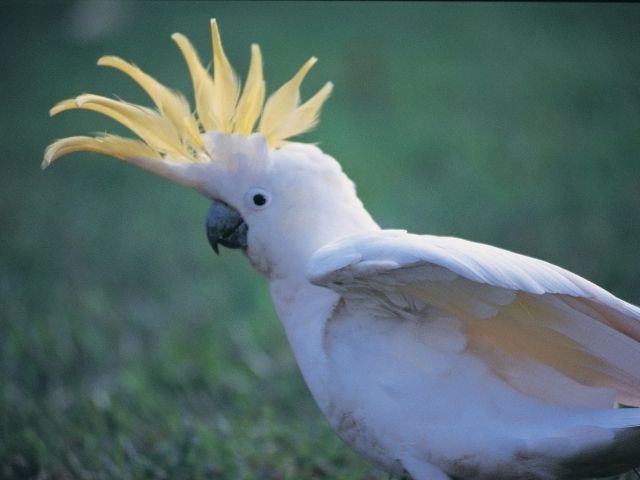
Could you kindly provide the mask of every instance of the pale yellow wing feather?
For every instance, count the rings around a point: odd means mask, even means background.
[[[640,406],[640,308],[623,301],[577,275],[545,262],[494,247],[454,238],[409,234],[399,231],[383,231],[344,238],[320,249],[309,261],[307,275],[311,282],[337,290],[345,300],[362,302],[364,297],[382,313],[395,312],[400,319],[407,315],[422,323],[426,337],[434,320],[448,319],[467,340],[461,354],[473,355],[514,388],[528,395],[563,405],[594,407],[612,406],[613,402]]]
[[[463,330],[468,340],[467,350],[482,357],[494,372],[527,394],[544,399],[551,395],[558,399],[558,393],[531,382],[519,382],[522,373],[537,363],[545,366],[584,386],[600,389],[609,388],[612,393],[611,399],[638,405],[640,401],[639,373],[636,361],[640,362],[640,351],[638,341],[608,326],[606,318],[594,313],[588,315],[575,308],[577,298],[559,294],[534,295],[524,292],[515,292],[511,301],[505,304],[494,303],[491,299],[492,286],[475,284],[465,278],[446,283],[432,282],[399,287],[401,291],[439,309],[463,321]]]

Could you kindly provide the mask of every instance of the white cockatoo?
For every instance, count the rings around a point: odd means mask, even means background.
[[[358,199],[354,185],[334,159],[313,145],[285,142],[289,138],[312,128],[333,86],[329,82],[307,102],[300,104],[299,86],[316,59],[312,58],[266,101],[260,48],[253,44],[249,71],[243,90],[224,53],[216,23],[212,19],[213,77],[202,65],[192,45],[182,34],[173,35],[193,79],[197,112],[193,115],[187,101],[131,64],[112,56],[101,58],[97,64],[117,68],[137,81],[156,105],[155,110],[88,93],[55,105],[50,114],[78,108],[100,112],[122,123],[140,137],[141,141],[108,135],[71,137],[55,141],[46,150],[43,167],[69,152],[90,151],[115,157],[202,193],[214,202],[207,217],[207,237],[216,252],[219,244],[242,249],[256,270],[267,278],[273,302],[308,387],[333,429],[353,449],[390,473],[415,480],[466,479],[546,479],[596,477],[620,473],[640,465],[640,409],[615,406],[640,406],[640,310],[584,279],[549,263],[486,245],[458,239],[380,229]]]

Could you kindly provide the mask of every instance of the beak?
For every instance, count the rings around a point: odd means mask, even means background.
[[[245,249],[247,246],[247,237],[248,227],[238,212],[226,204],[220,201],[215,201],[210,207],[207,215],[206,228],[207,237],[210,244],[214,251],[219,254],[218,244],[234,249],[240,248]]]

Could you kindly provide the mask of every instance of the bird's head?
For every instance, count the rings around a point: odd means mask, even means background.
[[[317,122],[320,109],[333,88],[329,82],[305,103],[300,102],[299,86],[317,59],[310,58],[292,78],[272,94],[266,101],[260,48],[252,44],[249,70],[243,89],[225,54],[216,22],[212,19],[213,76],[203,66],[190,42],[181,33],[172,36],[183,54],[193,81],[196,110],[194,115],[186,98],[161,84],[135,66],[117,57],[107,56],[99,59],[98,64],[118,69],[128,75],[146,91],[156,106],[152,109],[97,95],[85,94],[59,103],[50,110],[51,115],[73,109],[91,110],[108,116],[124,125],[138,136],[138,140],[109,135],[68,137],[53,142],[46,150],[42,166],[46,167],[63,155],[79,151],[88,151],[118,158],[177,183],[195,189],[213,201],[206,222],[208,240],[217,253],[219,245],[243,249],[258,270],[270,277],[286,275],[299,268],[312,252],[327,242],[343,235],[377,227],[356,196],[354,187],[335,160],[313,145],[287,142],[290,138],[313,128]]]

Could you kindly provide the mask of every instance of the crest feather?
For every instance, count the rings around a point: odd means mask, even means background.
[[[103,135],[98,137],[80,136],[68,137],[55,141],[47,147],[42,164],[43,169],[62,156],[79,151],[83,151],[96,153],[111,156],[118,159],[124,160],[137,157],[161,160],[160,155],[152,148],[142,142],[113,135]]]
[[[179,33],[175,33],[171,36],[180,49],[184,57],[192,79],[197,114],[200,122],[205,131],[212,131],[217,129],[214,111],[214,100],[215,96],[213,80],[202,64],[195,49],[187,38],[183,35]]]
[[[121,71],[126,74],[139,84],[151,98],[160,112],[173,124],[176,130],[182,134],[182,139],[195,147],[199,147],[203,146],[196,121],[191,114],[188,101],[179,93],[171,90],[159,82],[136,66],[131,64],[116,56],[102,56],[97,63],[100,66],[106,66],[114,68]]]
[[[185,157],[190,158],[191,154],[187,148],[181,144],[177,130],[162,114],[148,108],[92,94],[83,94],[72,100],[65,100],[54,107],[51,111],[55,114],[70,109],[80,108],[97,112],[110,117],[123,125],[139,136],[148,145],[159,153],[164,153],[175,158]]]
[[[328,83],[304,104],[300,104],[300,85],[317,59],[312,56],[291,79],[282,86],[265,102],[265,85],[261,52],[258,45],[251,45],[251,60],[246,82],[241,94],[240,83],[224,51],[216,21],[211,19],[211,32],[213,51],[213,77],[202,64],[195,49],[186,37],[178,33],[172,35],[186,61],[193,85],[197,116],[192,113],[188,101],[180,94],[166,87],[136,66],[116,56],[103,56],[98,61],[98,65],[114,68],[126,74],[141,86],[154,102],[156,109],[91,94],[86,94],[59,102],[49,111],[52,116],[71,109],[83,109],[97,112],[116,120],[137,135],[143,142],[110,135],[91,137],[77,136],[55,141],[46,149],[43,168],[61,156],[78,151],[86,151],[108,155],[138,164],[141,158],[165,163],[210,162],[211,157],[205,146],[202,135],[207,132],[227,134],[239,133],[246,136],[251,135],[259,118],[258,132],[264,136],[269,148],[278,148],[289,138],[309,130],[317,124],[320,109],[332,91],[332,84]]]
[[[212,18],[211,23],[211,30],[213,50],[214,78],[214,111],[217,122],[217,126],[216,130],[225,133],[233,133],[233,126],[232,122],[239,96],[240,90],[240,83],[224,52],[216,20]]]
[[[245,135],[250,135],[261,112],[264,101],[266,87],[263,77],[263,69],[261,52],[258,44],[253,44],[251,48],[251,60],[246,83],[235,114],[234,122],[236,131]]]

